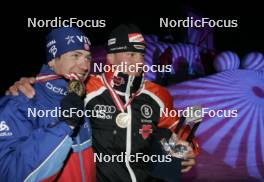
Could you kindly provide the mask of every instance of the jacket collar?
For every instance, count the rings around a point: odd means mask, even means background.
[[[135,93],[141,89],[143,85],[144,81],[144,77],[143,73],[141,76],[134,76],[125,74],[116,70],[117,71],[111,72],[106,72],[104,73],[106,80],[111,87],[116,91],[122,95],[127,94],[131,95]]]
[[[48,79],[42,82],[40,82],[35,86],[44,94],[54,97],[53,96],[61,97],[66,95],[67,93],[67,81],[61,76],[60,78],[54,79]],[[39,74],[39,75],[43,76],[47,75],[56,75],[56,73],[51,70],[47,65],[43,65]],[[59,76],[58,74],[57,76]]]

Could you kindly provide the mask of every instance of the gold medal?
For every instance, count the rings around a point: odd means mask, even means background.
[[[68,89],[68,93],[75,93],[79,96],[83,96],[85,93],[85,87],[83,83],[84,82],[82,82],[79,80],[70,80],[68,84],[68,88],[66,89]]]
[[[126,128],[127,127],[129,122],[130,122],[130,118],[128,114],[129,113],[119,113],[116,118],[116,124],[121,128]]]

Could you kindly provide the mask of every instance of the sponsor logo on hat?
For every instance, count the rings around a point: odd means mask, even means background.
[[[56,56],[57,50],[57,49],[55,45],[54,44],[51,48],[50,46],[49,53],[51,53],[55,59]]]
[[[116,38],[111,38],[113,39],[109,39],[108,42],[108,46],[112,45],[116,43]]]
[[[73,40],[74,36],[68,36],[65,38],[67,41],[67,45],[69,45],[71,43],[75,43],[74,38]]]
[[[86,42],[84,45],[84,49],[88,51],[90,48],[88,44]]]
[[[75,40],[77,40],[82,43],[84,42],[85,43],[89,45],[91,45],[89,38],[85,36],[72,36],[68,35],[68,36],[64,38],[67,40],[67,45],[72,44],[70,43],[75,43]]]
[[[112,51],[119,50],[127,50],[129,48],[126,46],[120,46],[122,47],[117,47],[109,49]]]
[[[77,40],[80,40],[78,41],[82,43],[83,42],[89,44],[87,45],[91,45],[91,43],[88,37],[84,36],[76,36]]]
[[[47,48],[55,44],[56,44],[56,40],[52,39],[54,40],[51,40],[51,41],[47,43]]]
[[[136,49],[140,49],[144,50],[145,48],[145,46],[141,45],[133,45]]]
[[[133,34],[128,34],[129,42],[137,42],[144,43],[144,39],[142,35],[143,34],[137,33],[131,33]]]

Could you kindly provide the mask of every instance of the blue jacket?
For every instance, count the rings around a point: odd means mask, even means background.
[[[5,96],[0,99],[0,181],[10,182],[11,181],[39,181],[47,179],[56,174],[63,173],[78,173],[74,176],[75,181],[87,181],[92,176],[87,176],[89,167],[84,166],[83,158],[87,158],[86,154],[81,154],[86,150],[91,148],[91,130],[88,118],[86,118],[84,123],[76,135],[72,136],[73,131],[65,122],[59,121],[55,114],[56,109],[59,109],[60,101],[66,93],[67,82],[62,79],[58,79],[36,84],[34,86],[36,94],[31,100],[20,93],[19,96]],[[80,162],[71,166],[80,165],[80,171],[65,167],[73,162],[76,163],[77,160],[71,159],[70,155],[74,155],[78,156]],[[41,70],[40,74],[54,74],[45,64]],[[63,181],[70,181],[70,174],[66,174]],[[91,165],[94,161],[89,161]],[[79,176],[77,180],[76,176]]]

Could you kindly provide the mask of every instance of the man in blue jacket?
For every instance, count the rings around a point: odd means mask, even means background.
[[[0,181],[10,182],[11,181],[59,181],[63,182],[74,181],[84,181],[95,182],[95,167],[93,157],[93,152],[91,146],[91,133],[90,124],[88,118],[80,119],[73,113],[72,117],[65,118],[60,115],[60,106],[72,106],[79,109],[83,109],[83,99],[75,94],[67,94],[67,87],[68,81],[73,76],[81,81],[85,80],[89,72],[91,59],[90,50],[90,41],[78,28],[59,28],[52,31],[47,37],[46,43],[47,53],[47,64],[42,66],[40,73],[37,77],[37,84],[33,85],[37,94],[30,100],[21,93],[18,97],[6,96],[0,99]]]

